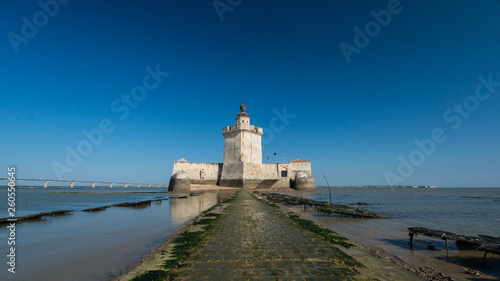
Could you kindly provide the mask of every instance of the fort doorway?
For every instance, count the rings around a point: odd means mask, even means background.
[[[281,173],[281,177],[287,177],[287,171],[286,170],[282,170]]]

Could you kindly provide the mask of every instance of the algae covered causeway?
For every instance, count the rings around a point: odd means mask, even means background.
[[[490,252],[484,266],[483,261],[484,251],[460,250],[454,243],[449,245],[449,258],[447,254],[444,240],[430,240],[421,235],[411,248],[407,226],[416,224],[439,225],[450,230],[486,233],[480,237],[491,237],[495,232],[495,222],[499,219],[490,212],[495,204],[499,189],[428,189],[374,188],[335,188],[334,198],[337,204],[330,205],[324,202],[328,195],[326,188],[320,188],[314,193],[295,192],[283,194],[269,192],[242,190],[219,211],[220,216],[199,219],[199,224],[209,224],[210,230],[202,234],[203,238],[189,251],[189,257],[173,266],[171,262],[165,261],[172,267],[161,269],[167,277],[176,280],[206,280],[213,278],[224,280],[242,279],[301,280],[329,278],[335,280],[466,280],[480,276],[484,280],[497,280],[499,275],[498,256]],[[473,217],[467,210],[470,206],[476,206]],[[473,193],[485,195],[471,198]],[[455,212],[455,217],[446,215]],[[149,274],[159,274],[155,271]]]
[[[247,190],[241,190],[221,208],[220,215],[207,215],[213,219],[200,218],[193,226],[206,224],[205,233],[199,233],[200,229],[193,229],[190,240],[185,232],[180,235],[181,239],[171,241],[175,245],[170,252],[157,255],[156,259],[164,260],[164,266],[149,270],[134,277],[131,280],[261,280],[383,280],[419,280],[419,279],[387,262],[384,269],[376,267],[370,261],[367,266],[344,252],[346,248],[357,248],[345,238],[294,214],[288,214],[275,205],[258,198]],[[191,249],[179,251],[174,249],[180,244],[191,244]],[[180,261],[175,257],[180,253],[185,258]],[[129,277],[119,280],[130,280]]]

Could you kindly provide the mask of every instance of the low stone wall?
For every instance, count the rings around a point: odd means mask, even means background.
[[[291,185],[289,178],[276,178],[272,179],[239,179],[221,180],[219,184],[221,186],[231,187],[235,187],[247,189],[272,189],[276,188],[283,189],[290,189]]]
[[[243,188],[243,180],[241,179],[221,179],[219,183],[219,186],[228,187],[232,187]]]
[[[187,162],[183,159],[175,162],[171,182],[172,186],[176,184],[175,175],[182,172],[183,177],[187,177],[189,184],[206,185],[216,185],[224,187],[232,187],[250,189],[277,189],[284,190],[292,188],[298,191],[316,191],[314,179],[310,169],[311,167],[310,162],[306,161],[283,163],[265,163],[261,165],[241,162],[229,164],[215,163]],[[187,190],[184,182],[174,189],[180,190],[182,189]]]
[[[192,184],[203,185],[217,185],[218,181],[216,180],[210,180],[212,179],[206,180],[200,180],[190,179],[190,183]]]

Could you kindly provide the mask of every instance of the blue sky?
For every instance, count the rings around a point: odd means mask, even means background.
[[[0,78],[1,111],[0,167],[15,165],[20,178],[53,178],[167,183],[172,171],[172,162],[181,158],[198,162],[222,162],[223,141],[222,127],[233,124],[243,96],[252,124],[264,128],[263,160],[275,152],[286,162],[300,157],[311,161],[317,185],[325,185],[320,169],[325,173],[331,185],[429,185],[463,187],[500,187],[500,18],[500,1],[316,1],[218,1],[219,15],[212,1],[47,1],[47,12],[35,1],[0,1],[0,56],[3,72]],[[82,132],[98,129],[102,120],[111,128],[91,146],[73,167],[67,164],[68,147],[76,151],[79,143],[89,141]],[[367,44],[357,46],[355,27],[371,35]],[[342,42],[359,49],[347,59],[340,47]],[[142,96],[130,106],[120,98],[133,92]],[[273,126],[272,121],[285,111],[293,117]],[[431,138],[433,143],[421,149],[415,142]],[[57,173],[54,168],[55,161],[67,167]],[[145,78],[151,90],[139,91]],[[432,139],[434,129],[442,130],[440,138]],[[381,15],[385,26],[377,22],[372,13]],[[150,74],[151,69],[161,74],[156,81]]]

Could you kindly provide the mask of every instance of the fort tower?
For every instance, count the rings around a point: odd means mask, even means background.
[[[257,181],[263,178],[262,167],[262,153],[261,138],[263,134],[263,129],[250,124],[250,116],[246,111],[246,107],[243,102],[240,107],[240,112],[236,117],[236,124],[229,126],[223,128],[224,144],[223,164],[220,182],[220,186],[249,187],[256,187]]]

